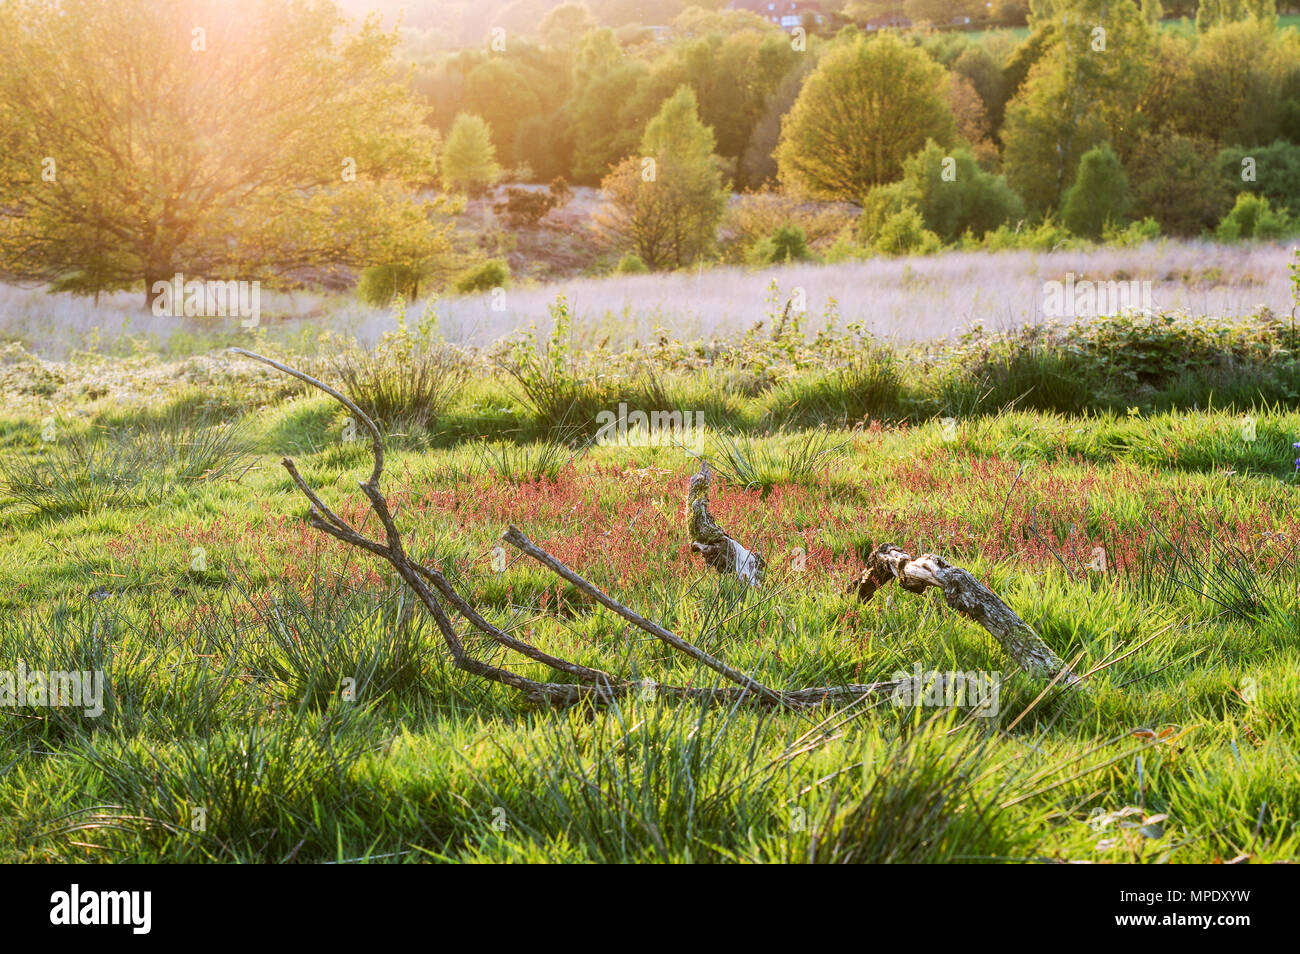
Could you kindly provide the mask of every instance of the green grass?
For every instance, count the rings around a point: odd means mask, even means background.
[[[366,443],[345,440],[344,412],[325,398],[270,388],[241,403],[239,386],[198,396],[181,385],[130,404],[101,397],[63,406],[53,441],[43,441],[41,408],[0,418],[0,670],[105,670],[104,715],[34,705],[0,707],[0,861],[1099,861],[1293,860],[1300,851],[1300,670],[1295,453],[1300,411],[1284,393],[1207,402],[1182,371],[1161,379],[1165,351],[1148,341],[1141,366],[1031,343],[967,344],[966,362],[877,357],[843,361],[829,344],[806,361],[752,341],[727,362],[657,354],[656,399],[668,407],[708,407],[715,517],[767,560],[768,582],[755,594],[707,570],[687,549],[682,499],[696,461],[678,446],[576,446],[546,439],[552,423],[501,375],[473,374],[415,431],[390,433],[386,486],[410,551],[439,566],[490,620],[553,653],[633,679],[706,685],[716,677],[641,634],[497,540],[512,522],[606,591],[771,685],[791,687],[884,679],[915,668],[1001,674],[997,716],[973,719],[964,708],[874,706],[789,713],[671,701],[650,690],[603,711],[546,712],[450,666],[434,627],[384,564],[311,530],[303,500],[277,461],[288,453],[331,508],[378,534],[354,481],[370,468]],[[983,631],[931,598],[892,589],[861,605],[845,591],[868,549],[885,541],[940,554],[977,574],[1091,679],[1088,696],[1040,695]],[[1262,379],[1289,373],[1289,355],[1264,345],[1233,358]],[[533,677],[546,672],[471,634],[472,652]],[[1092,399],[1068,401],[1070,375],[1095,375]]]

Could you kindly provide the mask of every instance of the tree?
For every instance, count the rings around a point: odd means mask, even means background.
[[[597,229],[616,247],[636,253],[651,269],[683,267],[711,250],[727,198],[712,151],[715,143],[712,131],[699,120],[696,97],[689,86],[681,86],[648,125],[641,143],[642,155],[629,157],[617,165],[601,184],[607,200],[596,218]]]
[[[442,161],[442,182],[448,191],[464,192],[473,195],[483,193],[497,182],[501,172],[488,123],[480,117],[462,112],[456,116],[444,146]]]
[[[542,103],[537,91],[542,85],[537,74],[516,62],[498,56],[486,59],[474,67],[465,77],[464,111],[480,117],[489,125],[497,153],[508,164],[513,165],[520,160],[514,153],[515,136],[521,122],[542,112]]]
[[[553,8],[543,17],[538,28],[538,32],[544,42],[550,47],[567,50],[574,48],[583,35],[596,26],[596,22],[586,4],[578,2],[564,2]]]
[[[921,148],[929,137],[945,145],[953,136],[953,118],[945,97],[946,71],[919,50],[888,34],[870,39],[861,38],[830,50],[803,86],[793,108],[784,121],[776,156],[782,181],[794,191],[816,198],[859,201],[872,187],[899,179],[904,158]]]
[[[564,111],[571,120],[573,149],[572,154],[572,178],[579,183],[597,183],[612,165],[635,148],[642,127],[630,128],[624,117],[628,102],[635,94],[639,81],[648,69],[643,64],[626,60],[611,30],[606,28],[588,32],[580,41],[574,66],[574,89]]]
[[[1277,12],[1275,0],[1199,0],[1195,20],[1197,32],[1203,33],[1217,26],[1253,19],[1265,24],[1271,29],[1276,24]]]
[[[1250,192],[1267,198],[1274,207],[1288,210],[1292,215],[1300,219],[1300,145],[1278,140],[1268,146],[1247,149],[1243,147],[1231,147],[1221,151],[1214,162],[1222,183],[1233,192]]]
[[[1249,20],[1217,26],[1200,35],[1190,61],[1190,87],[1183,92],[1180,132],[1213,139],[1223,145],[1261,146],[1283,136],[1289,111],[1294,109],[1295,92],[1300,85],[1300,58],[1293,34],[1280,33],[1260,21]]]
[[[975,0],[905,0],[903,7],[905,13],[915,23],[928,23],[936,25],[943,25],[953,22],[962,17],[976,17],[983,8],[983,4]]]
[[[989,121],[990,132],[995,133],[1001,127],[1009,92],[1006,79],[996,60],[984,44],[970,45],[961,53],[951,67],[954,80],[963,80],[971,84],[980,98]]]
[[[1024,198],[1031,213],[1044,215],[1056,207],[1068,183],[1073,179],[1081,155],[1102,142],[1131,143],[1140,129],[1141,118],[1137,110],[1152,58],[1151,28],[1133,0],[1045,0],[1034,8],[1037,16],[1057,22],[1047,51],[1030,70],[1028,79],[1008,108],[1003,133],[1003,162],[1009,184]]]
[[[1127,165],[1132,187],[1132,214],[1136,219],[1155,218],[1164,234],[1194,236],[1214,227],[1231,204],[1231,193],[1218,173],[1214,160],[1214,144],[1208,140],[1184,136],[1168,126],[1141,136]]]
[[[1082,156],[1074,183],[1065,194],[1062,206],[1062,223],[1075,235],[1096,240],[1101,238],[1107,226],[1120,226],[1129,207],[1128,180],[1119,158],[1107,143],[1089,151]]]
[[[88,294],[143,284],[148,306],[178,271],[193,279],[277,282],[294,270],[338,265],[365,266],[436,253],[445,237],[410,191],[432,179],[435,140],[391,61],[396,35],[382,33],[374,20],[350,32],[332,2],[303,4],[277,0],[247,0],[236,7],[213,0],[9,0],[0,11],[0,272],[18,281],[42,282]]]

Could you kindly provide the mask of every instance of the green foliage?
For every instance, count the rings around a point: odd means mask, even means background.
[[[1267,198],[1244,192],[1238,194],[1236,203],[1216,228],[1215,236],[1224,241],[1249,240],[1274,240],[1290,234],[1295,228],[1285,209],[1273,210]]]
[[[1008,107],[1002,135],[1004,168],[1009,184],[1023,198],[1030,213],[1042,215],[1058,207],[1084,153],[1105,141],[1124,142],[1131,136],[1131,125],[1147,82],[1153,56],[1152,29],[1133,0],[1045,0],[1043,17],[1069,21],[1054,27],[1047,48]]]
[[[669,98],[648,125],[641,143],[641,155],[627,157],[601,182],[608,201],[594,221],[607,242],[617,249],[634,252],[653,270],[690,265],[712,250],[727,198],[719,170],[713,158],[714,137],[711,130],[699,120],[695,93],[684,84]]]
[[[412,333],[407,327],[404,310],[399,301],[398,324],[396,331],[387,331],[373,349],[335,339],[333,352],[327,359],[332,376],[357,405],[381,426],[390,431],[412,428],[429,428],[436,422],[458,390],[466,375],[466,363],[453,351],[432,341],[432,329]],[[367,441],[368,435],[359,421],[342,424],[348,440]]]
[[[1277,17],[1276,0],[1199,0],[1195,21],[1197,32],[1203,33],[1214,27],[1251,18],[1274,26]]]
[[[836,200],[860,201],[872,187],[894,181],[902,175],[904,159],[923,147],[928,138],[946,145],[953,136],[953,117],[941,90],[946,78],[943,68],[890,33],[837,46],[824,55],[816,71],[808,78],[782,127],[781,141],[776,152],[782,182],[796,191],[813,197]]]
[[[961,147],[946,151],[931,139],[924,149],[905,161],[903,179],[898,183],[873,189],[864,202],[864,210],[859,226],[860,234],[869,239],[878,236],[888,218],[910,205],[919,212],[927,229],[935,233],[944,243],[952,243],[968,230],[977,238],[1023,215],[1023,205],[1003,179],[983,170],[969,149]]]
[[[6,210],[0,233],[0,272],[27,281],[50,283],[84,294],[144,285],[147,305],[155,303],[154,284],[181,272],[213,279],[287,283],[286,274],[344,264],[406,260],[415,247],[427,253],[445,242],[445,233],[412,194],[431,180],[435,141],[416,96],[400,80],[391,37],[376,28],[349,30],[334,4],[310,5],[251,0],[236,10],[217,11],[205,0],[42,0],[0,5],[0,206]],[[136,77],[133,93],[122,96],[123,77]],[[262,42],[245,43],[250,28]],[[196,51],[200,22],[204,49]],[[140,43],[144,32],[157,42]]]
[[[1096,240],[1101,238],[1106,229],[1123,227],[1126,213],[1129,207],[1128,179],[1117,155],[1108,144],[1093,149],[1082,156],[1074,183],[1066,192],[1062,204],[1062,222],[1072,233]]]
[[[508,263],[500,259],[490,259],[465,271],[455,282],[455,290],[463,294],[487,292],[509,286],[510,274]]]
[[[385,307],[393,303],[394,299],[400,298],[405,301],[414,300],[418,295],[422,274],[419,269],[405,265],[385,265],[369,267],[363,270],[357,286],[357,297],[366,304],[378,307]]]
[[[1195,236],[1213,228],[1227,211],[1231,203],[1231,193],[1215,170],[1213,143],[1207,140],[1181,135],[1168,126],[1158,132],[1141,135],[1126,166],[1131,178],[1132,214],[1137,218],[1153,217],[1165,234]]]
[[[450,191],[466,192],[472,195],[481,194],[496,184],[501,174],[490,126],[479,116],[462,113],[456,116],[443,148],[441,159],[441,176],[444,187]]]
[[[619,260],[616,267],[616,272],[620,274],[641,274],[649,272],[649,268],[646,264],[639,256],[634,253],[626,253]]]
[[[942,244],[939,236],[925,228],[924,220],[915,207],[909,205],[887,216],[881,224],[873,243],[874,251],[886,255],[927,254],[938,250]]]
[[[781,225],[771,235],[762,239],[751,248],[748,258],[751,263],[758,265],[765,265],[804,261],[808,260],[811,256],[803,230],[796,225]]]
[[[1250,148],[1234,146],[1222,150],[1215,159],[1216,168],[1226,188],[1234,193],[1244,191],[1265,197],[1275,209],[1286,211],[1293,216],[1300,216],[1300,145],[1278,140],[1269,145]]]

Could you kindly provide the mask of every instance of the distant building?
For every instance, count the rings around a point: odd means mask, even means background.
[[[907,29],[913,25],[909,18],[901,14],[884,14],[868,19],[863,25],[865,30],[891,29]]]
[[[803,25],[805,16],[811,14],[815,23],[820,24],[824,22],[824,17],[820,3],[815,0],[731,0],[727,9],[748,11],[788,31]]]

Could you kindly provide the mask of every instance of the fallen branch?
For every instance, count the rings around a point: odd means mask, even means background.
[[[867,567],[851,587],[862,601],[869,601],[878,589],[895,579],[908,592],[920,593],[931,587],[940,589],[949,607],[980,625],[989,632],[1009,656],[1032,676],[1042,679],[1058,679],[1063,685],[1082,686],[1081,680],[1011,608],[965,569],[953,566],[937,555],[927,554],[914,558],[896,546],[886,543],[870,555]]]
[[[708,509],[708,490],[711,483],[711,473],[706,461],[702,460],[700,470],[690,478],[687,501],[688,525],[692,550],[701,554],[707,564],[720,574],[733,573],[752,586],[760,586],[765,564],[760,554],[751,551],[721,529]]]

